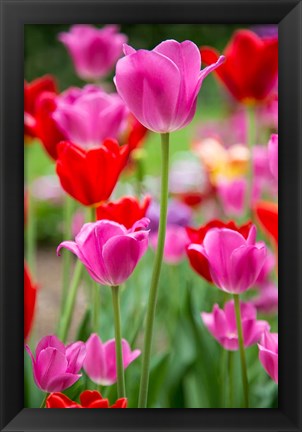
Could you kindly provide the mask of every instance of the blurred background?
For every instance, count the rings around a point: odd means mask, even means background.
[[[160,282],[154,349],[150,386],[150,407],[225,407],[227,387],[225,379],[225,351],[208,333],[200,318],[200,310],[210,311],[215,302],[222,303],[221,293],[195,274],[189,266],[186,258],[176,266],[164,265]],[[62,228],[64,195],[55,176],[55,166],[38,141],[31,143],[30,154],[25,163],[25,182],[31,185],[36,215],[36,233],[38,247],[35,278],[39,288],[35,320],[30,342],[33,347],[42,336],[55,333],[60,309],[60,296],[62,272],[62,260],[56,256],[56,247],[62,240]],[[29,82],[45,74],[52,74],[57,80],[60,92],[71,86],[83,87],[86,83],[76,76],[72,61],[65,48],[57,39],[59,33],[70,28],[65,25],[26,25],[24,31],[25,63],[25,80]],[[120,31],[128,36],[128,43],[137,49],[142,48],[151,49],[163,40],[174,39],[180,42],[188,39],[199,45],[210,45],[222,52],[235,30],[244,26],[238,25],[196,25],[180,24],[172,25],[156,24],[152,25],[133,24],[120,26]],[[190,149],[194,140],[210,122],[226,121],[236,109],[235,104],[210,74],[200,92],[196,116],[190,126],[171,135],[171,165],[176,165],[187,158],[192,159]],[[142,348],[141,326],[143,322],[154,254],[151,248],[122,291],[122,309],[123,331],[130,343],[137,348]],[[275,384],[271,381],[257,361],[258,347],[254,346],[248,349],[248,360],[252,390],[252,406],[263,407],[273,407],[277,405],[277,392]],[[144,145],[144,163],[145,189],[154,196],[158,197],[159,151],[159,137],[149,132]],[[89,298],[84,280],[78,295],[70,333],[69,340],[85,339],[90,333],[87,309]],[[100,334],[103,341],[113,337],[110,291],[105,287],[100,294],[101,302]],[[130,407],[135,406],[138,389],[141,358],[127,369],[126,376]],[[111,199],[127,194],[135,194],[136,180],[133,171],[129,170],[122,178]],[[26,398],[26,406],[36,406],[42,395],[29,382]],[[235,406],[241,398],[240,374],[235,374],[233,395]],[[206,221],[212,210],[201,208],[196,217],[197,224]],[[74,223],[81,227],[84,217],[80,209]],[[167,317],[167,310],[172,309],[176,319],[171,323]],[[113,91],[112,74],[107,79],[105,85]],[[114,385],[107,393],[114,400],[116,390]],[[277,319],[275,315],[270,321],[277,331]],[[234,370],[239,371],[239,359],[235,358]],[[72,397],[77,390],[72,389],[66,393]],[[265,139],[270,135],[267,131]]]

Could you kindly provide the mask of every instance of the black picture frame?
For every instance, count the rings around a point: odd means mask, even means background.
[[[1,295],[0,301],[1,339],[0,355],[1,359],[1,431],[141,431],[185,430],[196,431],[301,431],[301,371],[302,323],[301,278],[301,180],[302,166],[301,162],[302,76],[302,46],[301,41],[302,5],[300,0],[249,0],[143,1],[43,0],[1,0],[1,109],[1,142],[0,149],[1,201],[0,261]],[[23,24],[93,23],[97,21],[104,23],[156,23],[240,23],[244,24],[279,23],[279,203],[279,338],[280,344],[279,365],[279,408],[273,409],[160,409],[155,413],[151,410],[57,410],[25,409],[23,401],[23,179],[24,174],[23,159]]]

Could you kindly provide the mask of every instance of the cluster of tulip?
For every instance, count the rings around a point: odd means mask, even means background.
[[[65,194],[64,240],[57,247],[58,256],[65,249],[63,256],[62,304],[56,335],[43,336],[33,351],[26,345],[32,364],[33,381],[44,394],[41,408],[126,408],[128,402],[125,381],[125,369],[141,355],[139,348],[132,350],[127,340],[122,338],[120,302],[121,290],[134,272],[140,261],[144,262],[149,244],[156,254],[152,254],[153,267],[146,309],[138,329],[142,342],[141,370],[139,377],[138,408],[147,407],[154,327],[157,317],[157,305],[161,271],[163,261],[174,270],[181,261],[186,260],[194,272],[186,268],[189,278],[197,274],[209,288],[213,297],[213,285],[219,289],[212,312],[202,311],[198,325],[204,325],[209,333],[229,356],[228,363],[232,362],[232,351],[240,351],[242,394],[241,406],[251,407],[246,348],[258,344],[257,360],[274,382],[278,383],[278,334],[273,332],[269,320],[257,319],[257,313],[276,315],[278,302],[276,279],[278,228],[277,192],[278,188],[278,139],[276,122],[278,61],[278,40],[276,35],[263,37],[250,30],[236,31],[221,57],[212,47],[199,47],[190,41],[165,40],[152,50],[137,50],[126,44],[128,38],[115,26],[106,26],[101,29],[88,25],[75,25],[67,32],[59,35],[59,39],[67,48],[79,77],[90,83],[81,88],[69,88],[60,94],[53,76],[44,76],[24,85],[24,127],[25,143],[37,139],[55,164],[56,175]],[[194,158],[173,163],[169,172],[170,134],[190,124],[196,113],[198,95],[204,80],[211,71],[228,91],[237,112],[224,123],[204,124],[193,141],[190,154]],[[25,339],[29,340],[35,309],[37,287],[35,282],[32,187],[28,184],[25,195],[26,255],[24,274]],[[160,205],[155,197],[157,185],[151,186],[145,194],[148,179],[142,179],[140,160],[142,147],[149,131],[161,134],[161,160]],[[79,285],[88,273],[92,293],[89,306],[92,330],[88,338],[67,344],[69,332]],[[100,285],[111,287],[114,338],[103,343],[100,337],[99,315],[103,312],[99,302]],[[110,197],[127,169],[136,170],[140,186],[137,197],[126,195],[110,202]],[[175,320],[182,315],[181,293],[174,291],[171,279],[166,287],[168,301],[175,304],[173,297],[179,296]],[[88,209],[87,222],[74,231],[73,219],[79,205]],[[115,68],[116,93],[105,90],[105,85],[95,83],[103,79]],[[100,392],[116,383],[118,400],[112,405]],[[74,388],[80,380],[82,392],[66,393],[66,389]],[[177,284],[185,291],[188,275]],[[71,253],[78,258],[72,274]],[[192,227],[193,221],[202,223],[199,228]],[[257,224],[260,229],[261,241],[257,239]],[[201,70],[201,61],[208,65]],[[232,383],[230,366],[230,388]]]

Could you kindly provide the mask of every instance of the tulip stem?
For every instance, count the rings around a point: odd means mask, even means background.
[[[42,402],[40,406],[40,408],[45,408],[47,397],[48,399],[49,393],[45,393],[44,397],[43,398]]]
[[[155,257],[148,302],[146,322],[146,330],[144,342],[142,361],[142,369],[138,408],[144,408],[147,406],[147,402],[149,378],[150,360],[155,313],[157,300],[159,278],[162,264],[163,255],[166,231],[167,209],[168,205],[168,194],[169,172],[169,133],[161,134],[162,162],[161,185],[160,216],[158,238],[158,243]]]
[[[239,347],[241,364],[242,375],[242,379],[244,398],[244,408],[248,408],[249,404],[248,384],[247,373],[247,369],[245,355],[243,336],[240,307],[239,297],[238,293],[233,295],[234,300],[236,317],[236,320],[238,336]]]
[[[70,269],[72,258],[72,256],[69,251],[65,250],[63,254],[63,284],[61,304],[61,313],[63,313],[64,308],[68,291],[69,284],[70,280]],[[73,200],[67,195],[66,196],[64,207],[64,239],[71,239],[72,235],[72,220],[74,204]]]
[[[74,308],[78,287],[80,283],[82,276],[84,267],[81,261],[77,260],[73,276],[66,301],[63,313],[61,316],[62,317],[59,324],[58,336],[61,341],[65,343],[68,335],[69,328],[71,323],[72,313]]]
[[[248,176],[247,180],[246,201],[246,209],[252,209],[252,200],[253,178],[253,147],[255,144],[256,135],[255,130],[255,110],[254,106],[249,106],[246,108],[247,128],[247,147],[249,151],[249,157]]]
[[[121,328],[120,307],[119,286],[111,286],[112,292],[113,308],[114,316],[115,338],[116,361],[117,369],[117,384],[118,396],[119,398],[126,397],[125,385],[124,372],[123,362],[122,343]]]

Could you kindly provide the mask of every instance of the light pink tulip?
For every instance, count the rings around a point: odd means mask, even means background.
[[[71,386],[82,376],[79,372],[81,370],[84,360],[86,352],[85,344],[79,341],[66,346],[54,335],[44,337],[41,339],[36,348],[35,357],[33,355],[28,345],[26,345],[26,349],[32,360],[33,374],[36,385],[43,391],[48,393],[53,392],[60,392]]]
[[[278,289],[275,284],[271,282],[264,283],[259,289],[259,295],[250,300],[258,311],[263,313],[270,314],[277,312],[278,308]]]
[[[230,217],[235,216],[239,217],[243,215],[244,212],[246,188],[247,184],[246,179],[242,178],[239,178],[234,180],[220,179],[217,185],[217,194],[221,202],[221,204],[225,214]]]
[[[109,25],[99,29],[93,26],[80,24],[72,26],[69,32],[59,33],[59,40],[64,44],[73,60],[77,74],[84,80],[97,80],[107,75],[113,68],[117,60],[122,54],[122,46],[127,40],[127,36],[118,32],[119,28],[114,25]]]
[[[190,243],[184,227],[176,225],[167,225],[165,241],[164,250],[164,261],[170,264],[177,264],[185,257],[186,253],[186,246]],[[158,237],[158,233],[150,234],[150,244],[155,251],[157,248]]]
[[[107,342],[103,343],[99,336],[94,333],[89,338],[86,343],[86,352],[87,352],[83,367],[86,373],[91,380],[97,384],[104,386],[108,386],[114,384],[117,380],[116,360],[115,339],[108,340]],[[132,352],[129,344],[125,339],[122,339],[122,352],[124,369],[138,357],[141,352],[137,349]]]
[[[149,219],[143,218],[135,223],[132,228],[128,230],[122,225],[112,221],[106,220],[101,220],[94,223],[88,223],[84,225],[79,233],[75,238],[75,242],[71,241],[64,241],[58,246],[57,251],[58,256],[61,248],[65,247],[75,254],[78,258],[85,266],[88,272],[93,279],[100,284],[104,285],[113,286],[119,285],[127,280],[134,270],[137,264],[148,248],[148,241],[149,231],[146,229],[149,223]]]
[[[224,305],[224,309],[220,309],[218,305],[215,303],[212,313],[203,312],[201,315],[203,321],[208,330],[217,341],[226,349],[231,351],[238,350],[239,345],[238,342],[238,334],[237,330],[235,309],[233,299]],[[261,336],[265,330],[269,330],[270,326],[266,321],[257,321],[256,316],[256,309],[249,303],[244,303],[240,302],[241,319],[243,332],[244,346],[248,347],[258,342]]]
[[[181,129],[191,122],[196,110],[197,97],[204,78],[224,62],[223,56],[214,64],[201,70],[201,57],[198,47],[191,41],[178,42],[174,40],[166,40],[158,45],[151,51],[141,49],[137,51],[128,45],[124,45],[125,56],[117,62],[116,73],[114,80],[118,92],[136,118],[147,128],[155,132],[166,133]]]
[[[259,359],[265,370],[272,379],[277,383],[278,383],[278,333],[269,333],[267,330],[262,336],[260,343],[258,344],[259,350]]]
[[[261,243],[256,243],[256,228],[253,224],[246,239],[238,232],[225,228],[214,228],[209,230],[205,236],[202,245],[193,245],[195,249],[201,253],[207,258],[212,279],[216,286],[226,292],[234,294],[238,294],[247,290],[254,285],[264,265],[267,252],[265,245]]]
[[[58,99],[57,107],[53,114],[54,119],[64,135],[66,139],[80,146],[87,148],[98,146],[107,138],[117,139],[119,134],[122,132],[126,125],[128,110],[118,94],[108,94],[101,89],[94,86],[85,86],[82,90],[76,89],[72,89],[67,93]]]
[[[272,134],[270,140],[268,144],[269,163],[271,171],[276,181],[278,181],[278,134]]]

